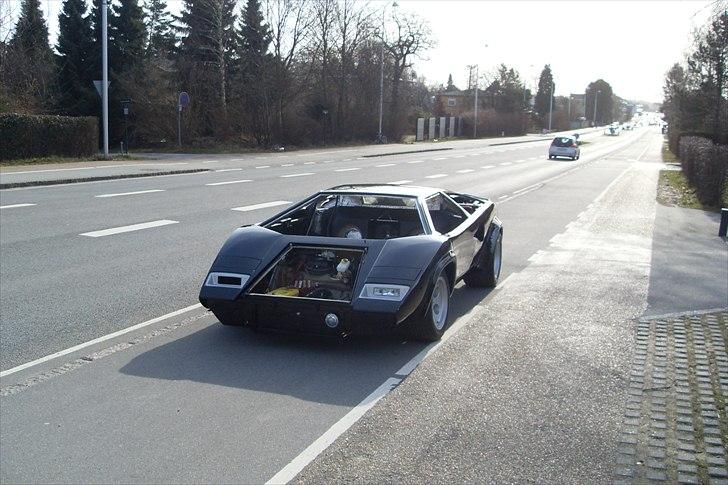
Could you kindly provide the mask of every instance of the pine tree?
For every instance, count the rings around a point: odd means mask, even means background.
[[[450,74],[449,74],[447,82],[446,91],[450,92],[451,91],[458,91],[458,89],[453,83],[452,75]]]
[[[14,33],[8,45],[9,56],[12,60],[7,67],[14,72],[7,79],[15,96],[23,97],[22,103],[27,105],[29,111],[47,110],[51,95],[53,80],[53,54],[48,41],[48,28],[41,12],[39,0],[23,0],[19,16]]]
[[[550,66],[547,64],[542,71],[539,80],[537,94],[536,93],[534,108],[537,113],[542,119],[542,122],[548,115],[550,105],[552,101],[551,98],[553,94],[553,77]]]
[[[176,39],[174,33],[173,20],[167,9],[167,6],[164,0],[148,0],[145,4],[146,15],[147,41],[146,52],[147,56],[157,58],[165,57],[174,51]]]
[[[58,89],[57,110],[63,114],[72,115],[85,115],[96,114],[93,110],[96,103],[96,96],[92,82],[94,78],[89,67],[91,61],[90,57],[93,53],[93,42],[90,18],[86,16],[86,4],[84,0],[65,0],[59,18],[59,33],[56,48],[58,52]]]
[[[180,20],[182,37],[180,45],[179,68],[186,87],[195,101],[192,109],[197,112],[195,118],[200,124],[200,134],[215,134],[221,137],[226,136],[228,128],[227,114],[229,81],[234,51],[237,44],[237,34],[234,28],[235,16],[233,12],[235,0],[185,0],[185,5]]]
[[[268,92],[269,83],[268,75],[271,62],[268,52],[271,41],[271,31],[264,21],[259,0],[248,0],[246,6],[243,11],[239,29],[240,34],[239,69],[241,81],[240,85],[244,87],[243,92],[246,120],[246,129],[255,137],[258,144],[267,144],[270,140],[270,108]]]
[[[112,16],[110,20],[110,26],[114,33],[114,50],[117,57],[115,61],[115,70],[118,75],[138,66],[142,60],[145,48],[146,38],[146,30],[144,22],[144,13],[137,0],[124,0],[116,10],[116,15]]]

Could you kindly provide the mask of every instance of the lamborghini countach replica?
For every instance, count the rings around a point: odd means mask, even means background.
[[[371,334],[399,328],[412,337],[423,340],[439,340],[447,327],[449,302],[455,284],[462,279],[468,286],[495,287],[500,276],[503,232],[501,221],[496,217],[494,203],[488,199],[431,188],[394,185],[343,185],[319,192],[264,222],[235,229],[213,262],[201,289],[199,299],[224,325],[249,326],[258,329],[340,336],[351,334]]]

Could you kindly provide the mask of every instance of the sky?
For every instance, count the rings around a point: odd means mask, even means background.
[[[399,12],[413,12],[428,20],[437,45],[414,63],[415,70],[432,84],[447,83],[448,74],[452,74],[455,86],[467,88],[467,65],[477,64],[486,81],[500,63],[516,68],[529,87],[533,87],[543,66],[550,63],[553,72],[557,95],[583,93],[588,83],[600,78],[610,83],[615,93],[625,99],[656,102],[662,101],[663,76],[672,64],[682,60],[692,42],[692,31],[707,20],[715,0],[607,0],[534,1],[520,0],[503,1],[463,0],[397,0]],[[61,0],[40,0],[50,27],[52,44],[56,39]],[[21,0],[0,0],[0,9],[17,12]],[[390,1],[373,0],[368,3],[375,8],[393,8]],[[171,11],[178,13],[182,6],[182,0],[167,0]]]

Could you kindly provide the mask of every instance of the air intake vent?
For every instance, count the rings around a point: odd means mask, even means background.
[[[218,276],[217,280],[218,284],[225,285],[237,286],[241,286],[241,278],[239,277],[225,276]]]

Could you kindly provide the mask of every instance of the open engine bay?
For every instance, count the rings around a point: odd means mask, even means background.
[[[350,302],[357,274],[364,252],[364,250],[298,246],[290,246],[255,285],[249,293],[270,296],[307,298]]]

